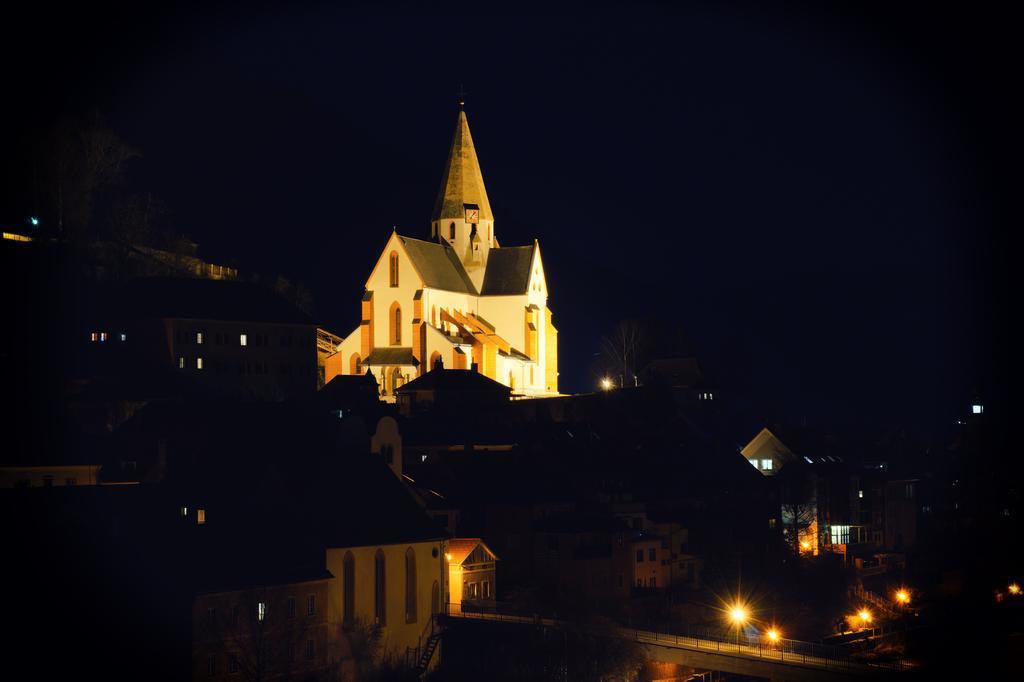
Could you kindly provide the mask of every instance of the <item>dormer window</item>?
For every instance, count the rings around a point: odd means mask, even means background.
[[[456,236],[456,227],[454,222],[451,222],[449,228],[449,233],[451,242],[452,241],[454,241]]]

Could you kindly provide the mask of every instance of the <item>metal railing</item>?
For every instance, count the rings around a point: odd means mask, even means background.
[[[692,650],[751,659],[758,659],[799,666],[867,673],[880,669],[891,670],[907,670],[914,667],[902,659],[869,663],[856,660],[848,649],[832,645],[781,638],[772,642],[766,637],[741,635],[740,640],[707,630],[691,630],[668,632],[619,627],[608,629],[573,626],[580,630],[606,636],[612,634],[644,644]],[[446,605],[445,615],[459,618],[553,627],[570,625],[566,621],[536,613],[525,613],[501,604],[489,605],[475,605],[453,603]]]

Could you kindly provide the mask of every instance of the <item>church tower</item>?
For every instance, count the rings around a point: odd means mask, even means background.
[[[475,148],[463,106],[464,102],[460,98],[458,117],[441,185],[432,215],[431,236],[439,242],[449,244],[458,256],[477,290],[481,291],[490,249],[498,246],[494,233],[494,221]]]

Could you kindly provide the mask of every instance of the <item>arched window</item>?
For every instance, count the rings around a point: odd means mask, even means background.
[[[343,625],[350,626],[354,623],[355,611],[355,574],[354,557],[351,552],[346,552],[343,561]]]
[[[399,287],[399,259],[396,251],[392,251],[389,258],[390,270],[390,287]]]
[[[392,394],[394,394],[395,390],[404,384],[405,378],[402,373],[401,368],[395,367],[391,372],[391,382],[390,380]]]
[[[435,327],[437,326],[437,314],[436,305],[431,307],[431,325]]]
[[[417,620],[417,591],[415,551],[410,547],[406,550],[405,561],[406,576],[405,595],[405,601],[406,623],[415,623]]]
[[[350,374],[357,375],[361,373],[360,362],[360,358],[358,353],[353,353],[350,358]]]
[[[401,345],[402,336],[401,331],[402,318],[400,306],[397,301],[392,304],[389,316],[390,329],[389,330],[389,336],[391,345]]]
[[[386,625],[386,593],[385,588],[386,574],[385,557],[382,550],[378,549],[375,556],[375,600],[374,602],[375,624]]]
[[[435,351],[430,358],[430,362],[428,371],[435,369],[438,365],[438,362],[443,369],[443,360],[440,352]]]
[[[456,227],[454,222],[451,222],[449,228],[450,238],[451,240],[455,240],[456,234]]]
[[[439,583],[435,580],[432,585],[431,594],[431,615],[436,616],[440,611],[440,606]]]

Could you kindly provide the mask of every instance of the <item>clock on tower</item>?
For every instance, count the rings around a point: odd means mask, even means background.
[[[465,210],[466,217],[465,219],[467,223],[474,224],[478,223],[479,219],[479,209],[474,207],[472,208],[467,207]]]

